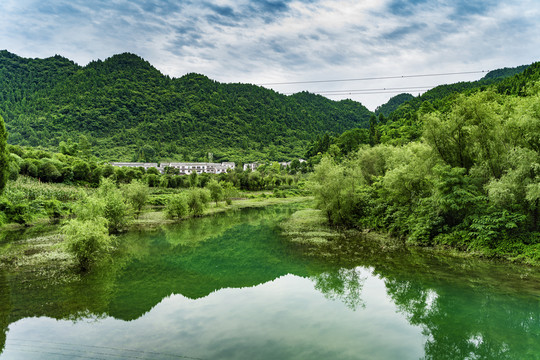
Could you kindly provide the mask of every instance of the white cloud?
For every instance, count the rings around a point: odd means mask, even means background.
[[[180,7],[175,1],[81,0],[64,1],[4,0],[0,6],[5,19],[0,26],[0,43],[8,50],[25,57],[42,57],[60,54],[83,64],[96,59],[127,51],[139,54],[168,75],[179,76],[189,72],[198,72],[220,81],[257,83],[363,77],[488,69],[519,65],[539,60],[540,4],[535,0],[508,3],[501,0],[487,0],[480,2],[434,0],[408,1],[400,0],[370,1],[342,0],[298,0],[234,1],[230,0],[184,1]],[[474,79],[477,75],[468,77],[330,84],[274,87],[280,91],[355,89],[428,85]],[[372,109],[394,94],[353,96]]]

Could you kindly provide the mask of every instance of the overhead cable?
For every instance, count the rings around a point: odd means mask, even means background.
[[[315,83],[347,82],[377,80],[393,79],[412,78],[442,76],[458,75],[471,74],[483,73],[490,72],[487,70],[481,70],[477,71],[455,72],[440,73],[422,74],[391,76],[372,77],[340,79],[324,80],[297,81],[289,82],[282,82],[260,83],[255,85],[261,86],[278,85],[308,84]]]

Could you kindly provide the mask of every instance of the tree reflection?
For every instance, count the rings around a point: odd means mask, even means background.
[[[10,288],[6,280],[4,272],[0,272],[0,355],[3,351],[5,346],[6,339],[9,323],[9,315],[11,311],[11,295]]]
[[[365,305],[360,296],[364,282],[358,269],[351,269],[351,265],[373,269],[373,274],[383,279],[389,296],[411,325],[421,327],[426,339],[424,346],[424,359],[540,359],[540,274],[533,268],[509,264],[499,264],[478,259],[466,259],[453,257],[449,254],[399,248],[381,249],[381,245],[362,240],[354,241],[349,240],[349,244],[341,243],[332,250],[325,249],[323,259],[346,268],[328,272],[312,277],[316,283],[315,287],[330,299],[341,301],[353,310]]]
[[[354,268],[350,269],[340,268],[342,269],[322,273],[311,278],[315,281],[315,288],[323,294],[327,299],[334,300],[338,300],[344,303],[349,308],[354,311],[360,307],[364,308],[365,304],[361,297],[364,282],[366,278],[361,276],[360,268]]]
[[[411,325],[421,326],[427,338],[425,345],[425,359],[511,359],[538,358],[540,351],[540,325],[538,301],[524,298],[514,295],[498,294],[475,287],[461,286],[457,287],[442,283],[433,288],[418,280],[404,280],[396,278],[385,278],[387,292],[401,311],[405,314]]]

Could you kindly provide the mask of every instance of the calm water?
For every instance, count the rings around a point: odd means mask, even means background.
[[[540,359],[540,278],[537,269],[441,256],[429,252],[383,249],[365,242],[343,243],[338,250],[315,251],[307,247],[289,244],[280,237],[276,224],[291,213],[292,208],[274,208],[251,210],[186,221],[180,225],[122,236],[122,245],[113,262],[82,278],[65,279],[40,271],[0,272],[0,359],[341,359]]]

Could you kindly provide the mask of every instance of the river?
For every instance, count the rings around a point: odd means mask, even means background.
[[[291,243],[281,236],[278,224],[294,211],[294,206],[276,206],[263,209],[250,209],[188,220],[176,225],[126,234],[119,237],[119,249],[109,261],[87,275],[61,277],[39,269],[24,268],[0,270],[0,359],[364,359],[540,359],[540,275],[537,268],[453,256],[422,249],[386,248],[360,238],[348,239],[338,246],[323,252],[305,245]]]

